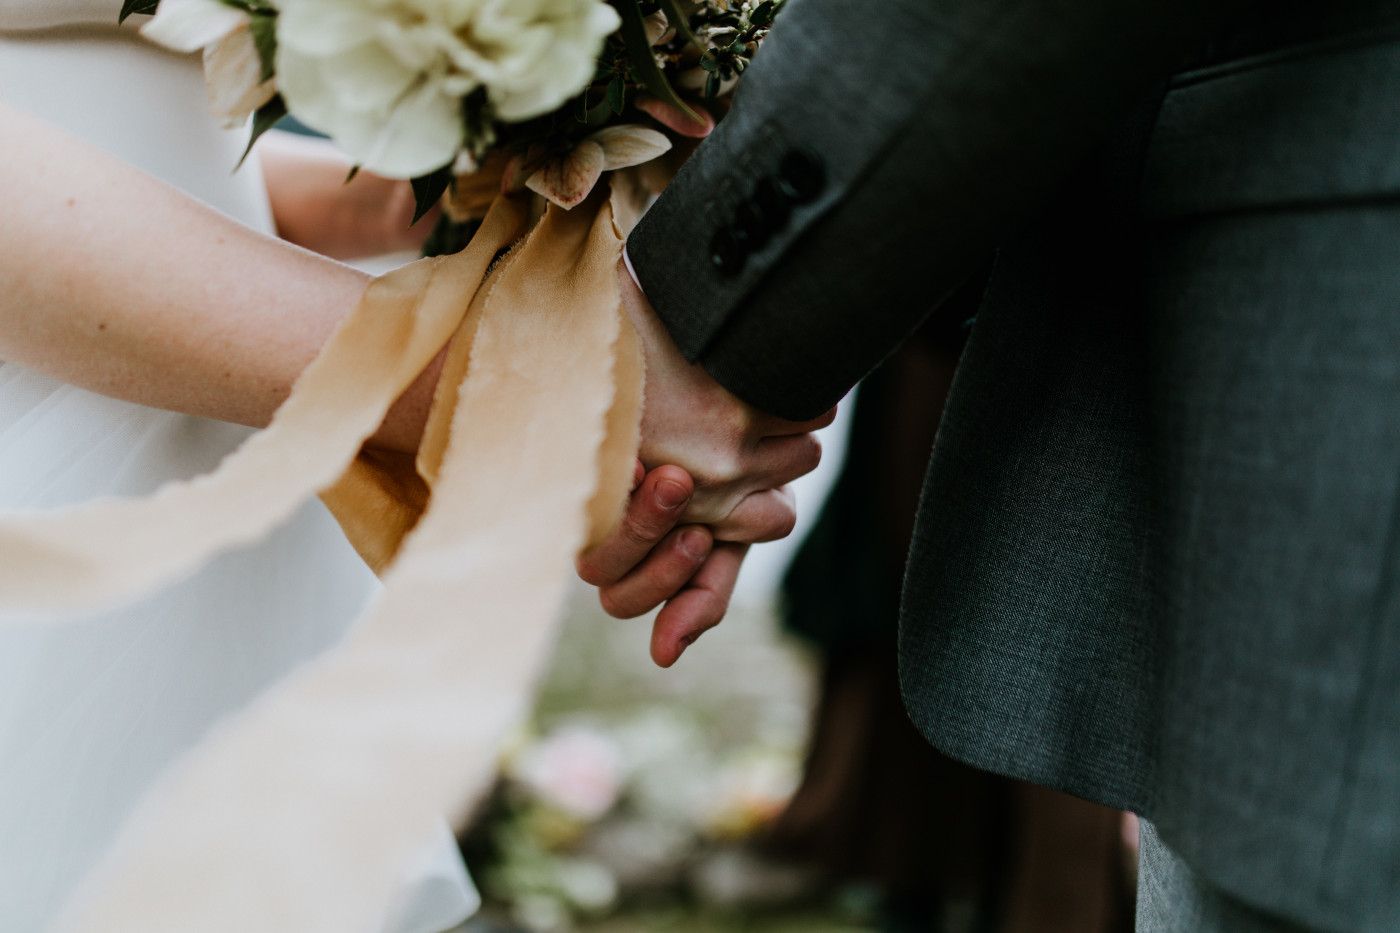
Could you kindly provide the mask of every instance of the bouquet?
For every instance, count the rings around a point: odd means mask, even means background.
[[[154,41],[180,51],[202,50],[212,112],[235,125],[252,117],[252,141],[288,114],[334,141],[359,166],[387,177],[412,179],[420,217],[439,201],[445,209],[431,242],[440,252],[480,219],[496,192],[531,191],[566,210],[584,201],[605,172],[648,164],[671,150],[677,141],[704,137],[771,27],[783,0],[126,0],[122,14],[155,13],[142,32]]]

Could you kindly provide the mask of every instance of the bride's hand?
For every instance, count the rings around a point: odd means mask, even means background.
[[[695,488],[690,476],[677,466],[665,465],[646,473],[638,461],[633,490],[624,519],[609,540],[579,557],[577,565],[580,578],[598,587],[601,606],[616,618],[635,618],[665,603],[654,622],[650,650],[653,660],[662,667],[670,667],[694,640],[723,619],[748,545],[715,541],[708,526],[680,523]]]

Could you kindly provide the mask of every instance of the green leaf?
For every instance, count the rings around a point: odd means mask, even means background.
[[[749,19],[751,24],[760,28],[766,28],[772,24],[776,15],[775,3],[770,0],[766,0],[751,12]]]
[[[698,48],[702,48],[701,43],[691,27],[689,15],[682,7],[680,0],[660,0],[660,5],[667,18],[668,23],[687,41]]]
[[[632,72],[643,86],[653,95],[679,110],[697,123],[704,123],[676,92],[656,62],[647,36],[644,18],[637,0],[615,0],[615,6],[622,19],[621,33],[625,43]]]
[[[494,112],[484,88],[478,88],[462,99],[461,109],[464,125],[464,143],[469,153],[479,160],[484,157],[487,151],[496,144],[498,137]]]
[[[258,12],[250,15],[250,29],[261,65],[261,80],[266,81],[274,76],[277,45],[276,27],[277,17],[275,12]]]
[[[159,6],[160,0],[124,0],[119,16],[119,24],[124,23],[127,18],[134,14],[140,14],[153,15]]]
[[[610,110],[615,114],[621,114],[625,105],[626,82],[620,75],[614,77],[607,86],[607,103]]]
[[[424,241],[422,249],[422,256],[433,256],[455,254],[465,248],[480,226],[480,221],[475,220],[459,223],[453,221],[444,213],[439,216],[433,229]]]
[[[442,198],[453,178],[452,165],[450,163],[429,174],[412,179],[411,183],[416,203],[415,213],[410,225],[415,224]]]
[[[261,135],[274,126],[282,119],[287,116],[288,111],[285,102],[279,94],[274,97],[254,113],[253,118],[251,135],[247,146],[236,167],[235,171],[243,164],[254,145]]]
[[[610,85],[604,91],[597,103],[589,107],[589,94],[597,89],[591,88],[578,98],[575,110],[575,119],[581,124],[589,126],[600,127],[606,125],[613,116],[613,110],[611,104]],[[622,87],[625,93],[625,80]]]

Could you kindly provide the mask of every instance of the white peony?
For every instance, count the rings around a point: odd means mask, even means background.
[[[202,49],[206,83],[211,113],[231,125],[241,124],[253,112],[268,102],[277,93],[274,79],[263,80],[261,62],[253,38],[249,14],[216,0],[163,0],[155,17],[143,27],[142,32],[148,39],[177,51],[192,52]]]
[[[604,39],[621,25],[616,12],[602,0],[279,0],[277,75],[280,88],[291,112],[308,125],[330,135],[358,164],[389,177],[417,177],[452,162],[464,140],[463,97],[483,87],[500,119],[518,122],[555,109],[590,83]]]

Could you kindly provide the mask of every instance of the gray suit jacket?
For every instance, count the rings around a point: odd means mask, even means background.
[[[683,350],[744,399],[783,416],[806,417],[826,409],[992,254],[996,260],[933,454],[906,578],[901,641],[902,680],[909,712],[931,742],[963,761],[1148,815],[1166,842],[1212,885],[1266,913],[1327,930],[1400,931],[1400,1],[1298,0],[1247,5],[1166,0],[792,0],[725,122],[637,228],[628,249],[644,288]]]

